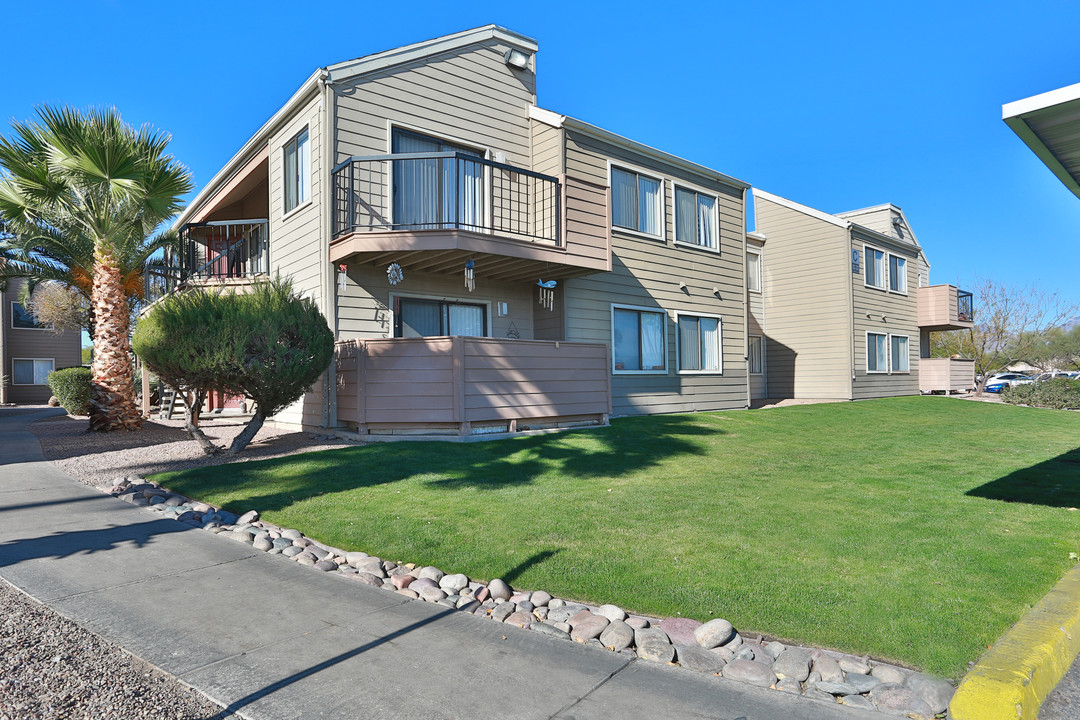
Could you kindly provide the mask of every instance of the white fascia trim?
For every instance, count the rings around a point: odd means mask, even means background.
[[[311,75],[282,107],[265,123],[260,128],[215,176],[210,180],[181,213],[170,228],[176,232],[195,211],[216,194],[217,189],[239,171],[267,140],[275,127],[295,112],[311,93],[317,90],[320,82],[326,80],[327,74],[326,68],[320,68]]]
[[[891,236],[855,223],[851,223],[851,231],[859,233],[864,236],[871,238],[868,242],[885,245],[889,251],[904,252],[908,254],[913,254],[916,258],[921,248]]]
[[[1074,195],[1080,198],[1080,182],[1064,167],[1060,161],[1039,135],[1029,126],[1025,118],[1021,116],[1004,117],[1006,123],[1029,148]]]
[[[496,25],[491,24],[456,33],[338,63],[328,66],[331,83],[360,74],[379,70],[431,56],[490,39],[500,40],[534,54],[539,48],[536,40]]]
[[[1007,122],[1013,118],[1017,118],[1025,114],[1048,108],[1057,105],[1075,100],[1080,99],[1080,83],[1061,88],[1005,104],[1002,108],[1002,119]]]
[[[549,110],[544,109],[534,105],[529,105],[529,118],[542,122],[555,128],[561,128],[566,117]]]
[[[767,240],[767,236],[765,233],[754,230],[756,231],[749,231],[745,234],[748,240],[755,241],[764,244]]]
[[[813,208],[764,191],[753,187],[752,192],[755,199],[760,198],[769,201],[787,208],[807,215],[841,228],[848,229],[853,223]]]
[[[569,116],[563,116],[562,126],[616,146],[680,168],[697,175],[740,189],[751,188],[750,184],[704,166],[633,140]]]

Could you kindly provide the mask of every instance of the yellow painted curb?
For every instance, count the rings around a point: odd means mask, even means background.
[[[1035,720],[1041,704],[1065,674],[1080,651],[1080,565],[1066,574],[1043,599],[988,650],[961,682],[950,704],[950,715],[953,720]]]

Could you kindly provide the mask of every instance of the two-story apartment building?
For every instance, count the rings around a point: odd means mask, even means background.
[[[785,328],[799,311],[772,298],[797,271],[782,232],[746,233],[746,182],[537,105],[535,41],[503,28],[488,26],[320,68],[204,188],[175,223],[186,245],[178,260],[183,282],[239,286],[274,272],[287,276],[324,311],[340,344],[337,366],[305,399],[276,418],[278,423],[353,428],[363,435],[394,433],[472,434],[605,421],[611,415],[747,408],[752,394],[851,398],[917,392],[918,334],[914,295],[885,287],[883,298],[904,297],[903,337],[893,316],[884,333],[886,349],[897,342],[909,358],[907,370],[882,364],[890,382],[881,382],[877,368],[845,380],[869,345],[853,349],[831,338],[818,350],[796,350],[813,364],[784,359]],[[892,316],[872,289],[855,299],[848,279],[838,272],[828,290],[843,289],[846,321],[820,315],[848,335],[877,333],[879,325],[854,319],[863,310]],[[848,232],[843,241],[905,258],[914,289],[919,246],[866,229]],[[840,372],[840,380],[801,379],[804,373]],[[857,226],[835,217],[830,228]]]
[[[765,395],[754,397],[844,399],[852,400],[974,388],[974,371],[972,361],[929,358],[929,332],[960,329],[972,327],[971,295],[951,285],[929,286],[929,262],[901,208],[888,204],[833,215],[757,189],[753,190],[757,241],[762,247],[754,261],[760,269],[753,270],[751,284],[763,283],[765,291],[757,306],[751,305],[758,326],[764,326]]]
[[[0,382],[0,403],[44,404],[52,394],[45,380],[49,373],[56,369],[78,366],[81,362],[80,335],[76,332],[57,333],[41,326],[18,300],[24,286],[25,280],[11,280],[0,294],[0,375],[4,376],[5,382]]]

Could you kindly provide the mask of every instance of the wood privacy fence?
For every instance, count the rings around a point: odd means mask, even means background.
[[[469,434],[606,423],[611,411],[610,362],[606,344],[454,336],[357,340],[337,343],[337,421],[355,424],[360,434],[406,432]]]
[[[970,391],[975,388],[975,375],[974,360],[970,359],[948,358],[921,358],[919,362],[919,383],[921,392],[959,392]]]

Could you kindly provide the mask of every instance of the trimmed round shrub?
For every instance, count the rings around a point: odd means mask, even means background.
[[[1050,380],[1006,388],[1001,394],[1002,400],[1007,403],[1044,408],[1080,410],[1080,379],[1068,378],[1057,378]]]
[[[53,371],[47,377],[47,383],[60,405],[71,415],[89,415],[89,409],[91,378],[91,370],[83,367],[72,367]]]

